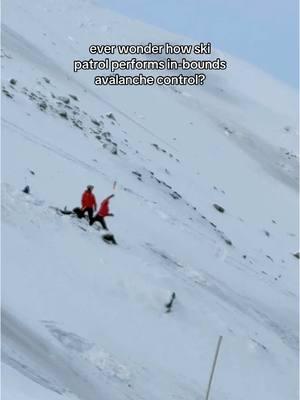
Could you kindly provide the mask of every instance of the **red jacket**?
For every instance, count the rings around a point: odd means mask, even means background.
[[[96,199],[93,193],[87,190],[83,193],[81,201],[82,207],[83,208],[96,208]]]
[[[111,199],[107,198],[103,200],[101,204],[100,208],[97,214],[102,217],[105,217],[109,215],[110,214],[109,209],[109,200]]]

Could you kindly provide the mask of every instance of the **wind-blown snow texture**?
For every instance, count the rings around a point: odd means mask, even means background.
[[[5,400],[55,400],[59,399],[106,400],[192,400],[204,398],[218,336],[224,337],[211,392],[211,400],[295,400],[297,396],[298,352],[298,260],[293,255],[297,250],[298,143],[296,94],[251,66],[223,54],[231,66],[228,71],[209,74],[204,87],[100,87],[92,86],[94,72],[72,73],[72,59],[88,57],[88,46],[93,43],[142,43],[183,42],[187,40],[104,10],[89,0],[50,0],[34,1],[10,0],[3,3],[2,52],[2,190],[3,256],[2,279],[2,395]],[[97,201],[112,193],[113,181],[117,181],[116,196],[111,203],[114,218],[107,220],[118,241],[119,246],[109,246],[101,240],[99,231],[81,221],[57,214],[53,207],[77,207],[86,184],[94,184]],[[174,291],[177,295],[169,314],[165,307]],[[30,195],[21,192],[25,185],[30,185]],[[223,214],[215,208],[214,203],[224,208]]]

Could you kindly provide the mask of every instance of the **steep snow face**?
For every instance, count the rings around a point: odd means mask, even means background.
[[[87,57],[90,43],[188,42],[182,38],[101,9],[91,0],[47,0],[32,2],[30,9],[22,0],[12,0],[3,5],[4,22],[2,34],[2,221],[3,225],[2,314],[2,369],[3,395],[6,400],[106,399],[185,400],[204,398],[216,344],[220,335],[224,337],[210,398],[237,400],[293,400],[297,398],[298,338],[298,263],[293,254],[298,250],[297,213],[298,185],[298,136],[296,95],[255,68],[226,55],[230,66],[228,71],[209,74],[206,85],[200,88],[180,87],[96,88],[92,83],[93,73],[72,73],[72,59]],[[119,245],[110,246],[101,240],[101,231],[85,221],[57,214],[55,207],[77,207],[86,184],[93,184],[98,202],[114,191],[111,209],[116,217],[106,220]],[[171,312],[165,313],[173,291],[176,295]],[[31,194],[21,192],[27,184]]]

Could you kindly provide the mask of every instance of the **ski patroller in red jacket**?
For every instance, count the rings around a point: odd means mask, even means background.
[[[86,190],[83,194],[82,197],[81,202],[83,210],[85,208],[96,208],[96,199],[94,195],[91,191]]]
[[[110,197],[109,197],[105,199],[101,202],[100,208],[97,214],[98,215],[102,217],[105,217],[109,215],[110,214],[109,209],[109,203]]]

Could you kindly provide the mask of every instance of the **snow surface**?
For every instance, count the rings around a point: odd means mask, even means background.
[[[46,0],[27,2],[11,0],[3,3],[2,50],[2,296],[2,395],[5,400],[55,400],[59,399],[110,400],[185,400],[204,399],[218,336],[223,335],[223,340],[211,393],[211,400],[295,400],[298,392],[298,261],[293,255],[298,249],[297,203],[298,197],[298,157],[297,94],[248,64],[217,51],[231,65],[227,71],[209,74],[204,87],[96,87],[92,84],[94,72],[72,73],[72,59],[88,57],[88,46],[93,43],[136,43],[161,42],[184,43],[188,40],[100,8],[92,0]],[[94,184],[98,202],[111,193],[115,180],[117,184],[111,207],[115,217],[106,221],[120,244],[111,247],[103,242],[99,231],[85,222],[56,214],[54,207],[74,207],[79,205],[81,194],[87,184]],[[177,293],[172,312],[166,313],[165,305],[173,292]],[[221,205],[226,211],[220,214],[212,204]],[[30,185],[30,195],[21,192],[25,185]]]

